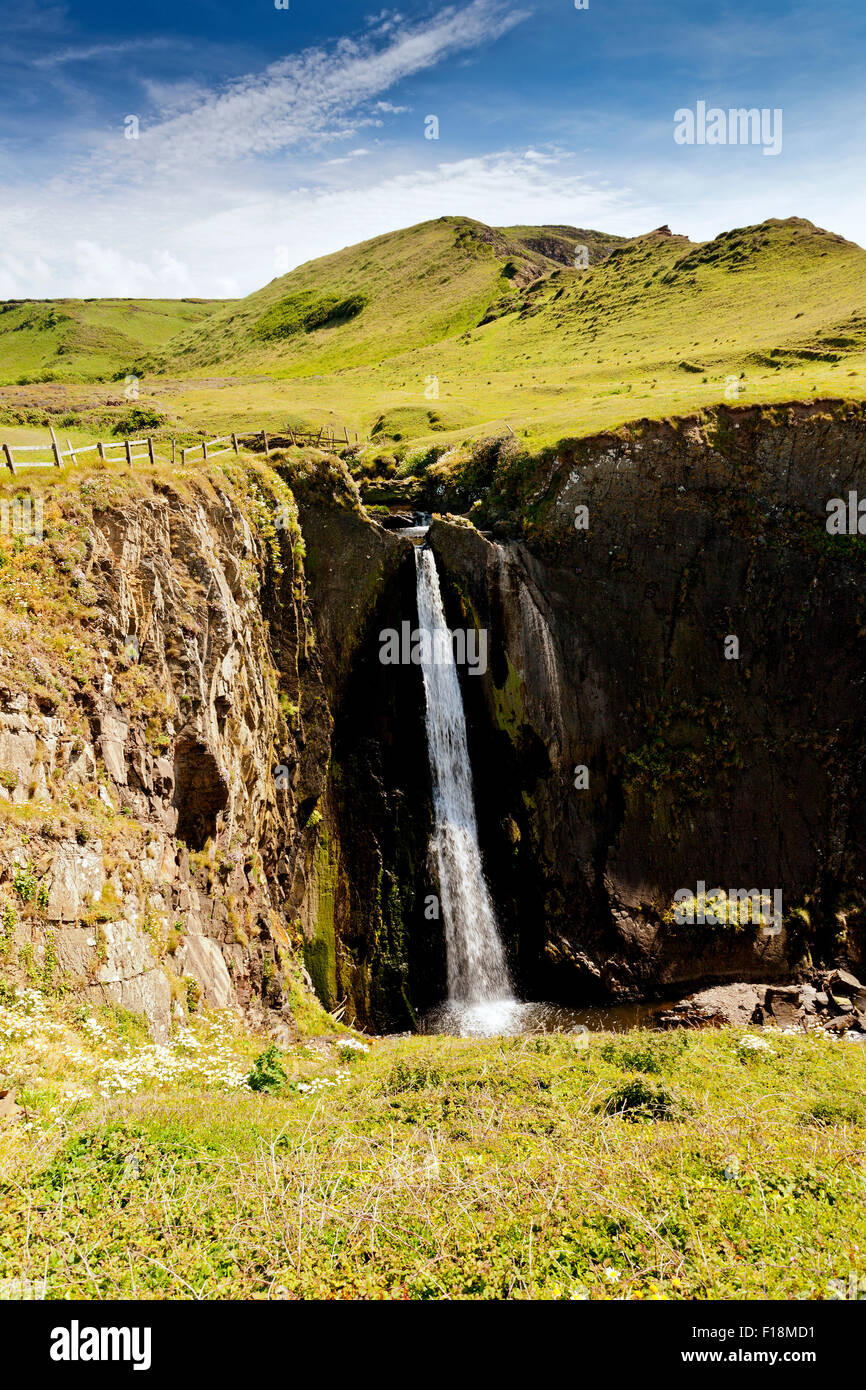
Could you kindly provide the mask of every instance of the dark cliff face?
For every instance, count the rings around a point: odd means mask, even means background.
[[[415,551],[410,542],[379,527],[366,515],[345,466],[335,462],[287,474],[297,500],[306,549],[306,571],[329,723],[329,738],[321,763],[325,772],[324,794],[316,809],[316,845],[304,875],[301,910],[307,964],[318,995],[330,1009],[345,1004],[347,1018],[377,1030],[412,1027],[419,1012],[444,994],[444,945],[440,923],[424,918],[425,898],[432,890],[427,864],[431,819],[422,680],[418,666],[382,664],[380,633],[415,620]]]
[[[799,411],[772,417],[749,411],[724,412],[709,428],[697,421],[651,426],[562,448],[524,509],[523,538],[493,542],[464,526],[435,523],[430,537],[450,595],[451,623],[473,621],[491,631],[491,662],[488,676],[463,680],[485,861],[525,989],[571,999],[650,991],[710,980],[780,976],[806,957],[863,959],[864,833],[864,539],[827,536],[826,502],[855,488],[866,495],[866,433],[862,420]],[[785,915],[783,931],[665,923],[676,889],[695,889],[700,880],[708,888],[782,890]],[[486,520],[508,535],[519,498],[490,494]],[[581,765],[587,768],[588,788],[575,787]]]
[[[486,533],[465,522],[437,520],[430,531],[450,626],[489,631],[489,667],[482,676],[461,672],[484,863],[522,994],[571,1002],[664,993],[718,980],[782,978],[811,959],[864,965],[865,537],[827,535],[827,500],[866,490],[866,427],[858,410],[798,410],[736,411],[561,445],[557,454],[435,481],[437,505],[472,509]],[[117,488],[113,499],[98,479],[51,516],[46,550],[33,552],[34,607],[44,565],[78,630],[67,659],[49,627],[32,626],[29,650],[3,649],[0,700],[0,797],[7,813],[0,851],[0,901],[10,902],[17,869],[30,863],[40,893],[17,910],[6,956],[56,968],[77,988],[147,1014],[158,1037],[199,991],[208,1003],[270,1009],[290,1031],[302,999],[303,962],[324,1005],[376,1031],[408,1027],[446,991],[443,925],[426,909],[437,888],[428,853],[432,812],[420,668],[381,662],[381,632],[417,622],[413,545],[372,521],[340,460],[276,455],[276,472],[247,460],[198,487]],[[785,923],[777,935],[750,925],[678,925],[670,919],[673,895],[705,888],[782,891]]]

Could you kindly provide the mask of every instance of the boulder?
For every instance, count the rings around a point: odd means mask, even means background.
[[[857,1008],[866,1008],[866,988],[861,983],[851,972],[844,969],[836,969],[827,977],[827,988],[837,1003],[841,998],[850,999]]]
[[[795,1026],[801,1020],[803,999],[801,986],[796,985],[784,987],[772,986],[767,988],[764,1003],[764,1013],[765,1021],[771,1020],[781,1027]]]

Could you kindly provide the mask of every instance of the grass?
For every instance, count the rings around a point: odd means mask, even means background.
[[[47,301],[32,300],[0,302],[0,383],[97,380],[131,371],[142,355],[155,350],[186,327],[207,318],[223,301],[194,300],[63,299]]]
[[[447,217],[380,237],[300,267],[243,300],[208,308],[206,321],[194,322],[142,359],[142,402],[163,414],[174,432],[333,425],[380,438],[380,450],[397,454],[424,441],[446,445],[461,439],[516,432],[530,450],[639,419],[684,415],[723,402],[747,404],[866,395],[866,251],[799,218],[776,220],[728,232],[705,244],[657,232],[629,240],[571,228],[489,228],[465,218]],[[71,398],[69,386],[9,387],[2,394],[7,423],[22,428],[61,409],[80,423],[103,416],[118,390],[83,382]],[[588,270],[565,263],[579,243],[591,250]]]
[[[827,1298],[830,1280],[863,1274],[866,1243],[862,1093],[865,1049],[819,1037],[710,1032],[673,1039],[647,1033],[467,1041],[440,1037],[386,1039],[359,1046],[316,1040],[280,1054],[287,1084],[272,1094],[237,1083],[264,1046],[221,1015],[193,1023],[199,1049],[180,1039],[173,1047],[179,1066],[134,1060],[155,1050],[120,1041],[107,1013],[94,1025],[28,997],[45,1022],[25,1036],[9,1037],[28,1000],[9,1005],[0,1018],[0,1084],[23,1079],[28,1121],[0,1128],[0,1182],[7,1219],[0,1235],[0,1277],[46,1279],[52,1298],[591,1298],[684,1299]],[[97,1075],[139,1078],[126,1090],[93,1082]],[[66,1031],[45,1034],[47,1021]]]

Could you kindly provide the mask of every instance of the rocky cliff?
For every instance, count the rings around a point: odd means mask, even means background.
[[[140,477],[112,469],[44,486],[44,536],[0,540],[0,964],[4,974],[145,1013],[156,1038],[199,1003],[239,1006],[281,1033],[329,1025],[318,1004],[372,1029],[407,1028],[444,993],[444,947],[428,850],[431,810],[420,668],[380,662],[380,632],[416,621],[413,545],[368,515],[343,461],[295,451]],[[839,406],[729,411],[566,443],[542,458],[525,459],[514,440],[480,448],[458,466],[446,456],[399,496],[473,518],[438,518],[430,531],[451,626],[485,628],[490,640],[486,674],[461,674],[485,863],[516,975],[526,995],[576,1002],[677,992],[717,981],[786,979],[814,963],[864,965],[864,539],[826,533],[826,500],[866,486],[866,430],[860,409]],[[675,892],[705,886],[782,891],[782,931],[766,933],[753,923],[678,925],[671,915]]]
[[[828,535],[826,502],[855,490],[866,496],[866,427],[860,407],[828,406],[768,411],[733,409],[686,421],[640,425],[613,435],[569,443],[528,467],[512,443],[486,478],[437,470],[451,505],[467,505],[486,532],[435,522],[430,538],[450,586],[452,625],[473,623],[491,630],[491,667],[483,680],[465,679],[484,849],[495,892],[527,990],[568,998],[666,992],[706,980],[778,978],[814,958],[862,961],[866,854],[863,787],[865,666],[864,538]],[[781,933],[739,924],[678,925],[671,917],[674,893],[713,887],[774,889],[783,893],[784,925]]]
[[[313,1007],[305,983],[303,930],[325,891],[316,856],[333,723],[328,698],[351,655],[351,620],[340,606],[318,608],[327,640],[321,661],[308,605],[303,543],[294,496],[275,471],[250,458],[205,472],[136,478],[110,471],[45,488],[43,531],[4,540],[0,568],[4,602],[0,659],[0,951],[4,972],[40,987],[63,986],[147,1016],[155,1038],[165,1038],[171,1021],[199,1004],[238,1005],[293,1031],[297,1012]],[[362,513],[344,465],[319,459],[309,465],[335,526],[344,510],[366,537],[380,534]],[[359,559],[344,545],[357,584],[377,583],[372,553]]]

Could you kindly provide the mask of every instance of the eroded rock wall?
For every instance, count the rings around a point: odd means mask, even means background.
[[[5,803],[0,848],[3,970],[43,988],[58,983],[145,1015],[157,1040],[198,1001],[270,1012],[292,1031],[291,991],[304,986],[299,911],[316,830],[305,825],[325,783],[330,725],[306,602],[301,539],[292,495],[273,472],[249,460],[184,483],[120,482],[109,473],[82,481],[79,491],[47,495],[45,539],[11,560],[26,607],[6,614],[0,669],[0,795]]]
[[[645,426],[561,447],[531,476],[505,470],[472,511],[488,534],[436,522],[430,536],[449,587],[451,624],[476,623],[491,633],[490,669],[484,679],[464,678],[483,845],[508,934],[527,987],[573,998],[676,989],[690,982],[779,977],[808,957],[861,959],[866,857],[863,784],[866,674],[866,539],[828,536],[826,502],[853,489],[866,497],[866,426],[859,409],[730,410],[706,419]],[[675,891],[695,887],[782,889],[786,922],[781,933],[665,922]],[[726,659],[726,638],[738,638],[739,659]],[[588,769],[588,789],[575,787],[580,766]]]

